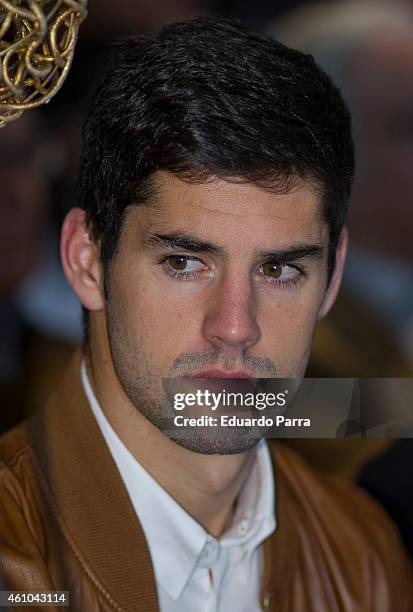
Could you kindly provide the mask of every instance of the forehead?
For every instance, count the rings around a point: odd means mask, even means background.
[[[201,238],[215,239],[224,245],[233,245],[240,247],[241,243],[248,244],[253,241],[260,246],[276,241],[278,246],[289,246],[292,240],[324,242],[328,235],[328,229],[322,215],[321,194],[308,182],[303,182],[287,194],[275,194],[249,183],[232,182],[215,177],[207,182],[201,183],[189,183],[167,172],[158,172],[155,182],[155,193],[149,206],[132,207],[129,218],[142,236],[153,232],[180,231],[192,232]]]

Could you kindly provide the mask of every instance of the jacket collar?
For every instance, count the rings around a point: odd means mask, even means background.
[[[81,355],[80,350],[73,358],[60,389],[51,399],[48,404],[31,419],[30,431],[38,463],[39,480],[57,515],[67,540],[110,600],[126,611],[159,612],[154,574],[147,542],[120,476],[88,404],[80,382],[80,365]],[[277,484],[277,529],[264,543],[264,575],[262,593],[266,602],[279,598],[286,590],[296,564],[298,544],[288,497],[290,493],[283,471],[282,451],[271,441],[270,446]]]

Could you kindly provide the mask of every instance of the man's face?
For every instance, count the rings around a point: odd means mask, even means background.
[[[315,325],[326,293],[327,273],[328,227],[322,218],[320,196],[308,183],[286,195],[275,195],[250,184],[236,184],[217,179],[203,184],[189,184],[167,173],[158,173],[154,201],[149,205],[132,207],[127,211],[119,251],[109,269],[109,296],[105,306],[110,346],[116,373],[131,402],[159,428],[165,407],[162,379],[172,377],[247,375],[253,378],[276,377],[301,377],[305,371]],[[219,445],[202,437],[200,428],[198,439],[191,442],[192,451],[215,452]],[[238,440],[231,445],[227,439],[226,452],[239,452],[252,443]]]

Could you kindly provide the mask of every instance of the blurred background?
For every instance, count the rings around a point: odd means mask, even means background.
[[[310,52],[340,87],[353,113],[357,174],[349,212],[350,249],[342,292],[332,311],[318,326],[308,375],[324,377],[401,377],[413,375],[413,108],[413,2],[392,0],[162,0],[89,0],[89,15],[82,25],[74,62],[63,88],[46,108],[29,112],[0,131],[0,432],[6,430],[42,404],[58,383],[72,351],[82,339],[80,306],[65,282],[59,259],[59,230],[64,215],[76,203],[74,186],[79,154],[81,125],[91,92],[111,51],[108,42],[122,35],[156,29],[168,22],[210,13],[236,17],[294,47]],[[399,446],[382,440],[327,440],[316,442],[291,442],[316,466],[348,478],[356,478],[374,468],[364,466],[371,458],[384,461],[390,452],[394,465]],[[403,445],[403,461],[412,448],[410,441]],[[380,463],[379,474],[386,468]]]

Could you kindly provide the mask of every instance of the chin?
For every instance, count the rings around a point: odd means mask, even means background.
[[[206,455],[223,455],[242,454],[252,448],[258,443],[262,436],[260,433],[254,433],[250,430],[243,432],[237,430],[230,432],[194,432],[188,431],[182,432],[179,436],[175,434],[169,436],[176,444],[193,452]]]

